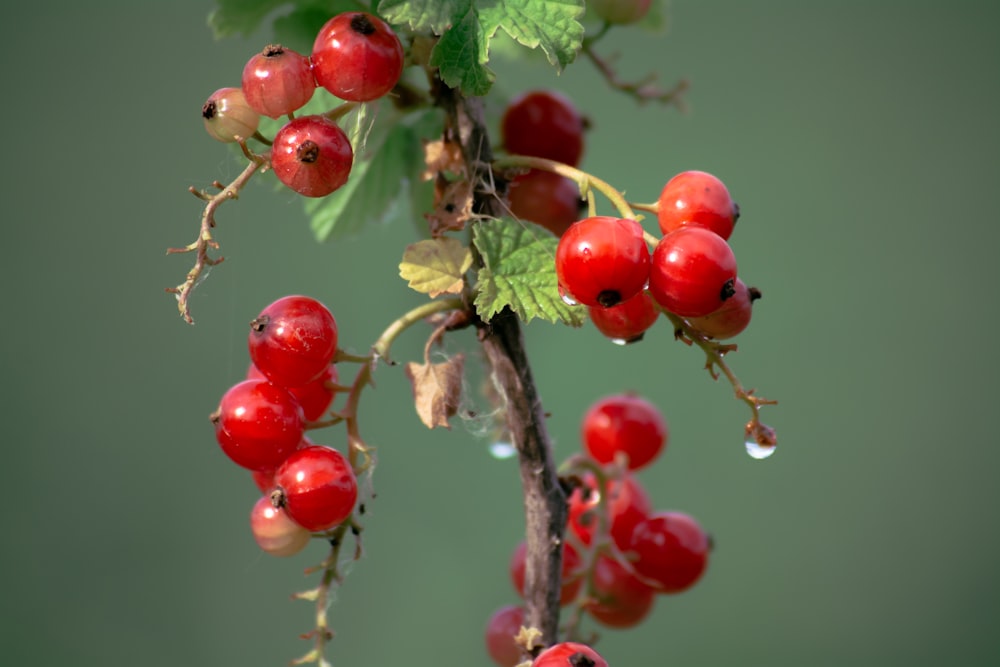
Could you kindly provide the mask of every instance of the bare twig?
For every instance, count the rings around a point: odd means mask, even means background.
[[[211,186],[219,191],[214,193],[207,190],[199,190],[193,187],[188,189],[192,194],[206,202],[201,218],[199,234],[196,241],[184,247],[167,249],[167,254],[195,252],[196,256],[195,265],[188,273],[184,282],[174,287],[165,290],[176,295],[180,314],[189,325],[194,323],[190,310],[189,302],[190,294],[203,278],[206,269],[223,262],[222,256],[212,258],[209,254],[209,250],[218,250],[219,246],[213,237],[212,230],[215,226],[215,211],[222,203],[231,199],[237,199],[240,191],[256,173],[268,165],[268,156],[254,153],[248,149],[245,142],[241,140],[240,145],[249,162],[239,175],[228,186],[216,181]]]

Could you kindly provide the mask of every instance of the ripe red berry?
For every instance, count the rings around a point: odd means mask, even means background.
[[[298,447],[303,436],[303,418],[301,408],[287,390],[264,380],[245,380],[233,386],[225,392],[216,411],[210,417],[215,426],[216,439],[226,455],[238,465],[251,470],[274,470]]]
[[[598,18],[613,24],[628,24],[636,22],[643,18],[648,12],[652,0],[589,0],[587,4],[588,9],[592,9]]]
[[[336,321],[328,308],[316,299],[299,295],[290,295],[278,299],[267,306],[250,324],[248,343],[249,352],[253,365],[271,381],[284,387],[302,387],[322,377],[327,373],[337,350],[338,332]]]
[[[531,170],[515,177],[508,185],[508,194],[510,210],[515,217],[541,225],[557,236],[562,235],[571,224],[579,219],[582,202],[577,185],[570,179],[551,172],[540,170]]]
[[[307,530],[294,522],[288,517],[284,510],[273,506],[270,497],[265,496],[258,499],[252,508],[250,516],[251,531],[256,542],[262,550],[274,556],[285,557],[299,553],[308,543],[311,538],[311,533]]]
[[[708,337],[722,340],[734,337],[746,329],[751,321],[753,302],[761,297],[761,292],[756,288],[748,286],[738,277],[735,283],[735,293],[731,298],[727,299],[719,309],[705,316],[689,318],[688,323],[695,329]]]
[[[626,344],[638,342],[643,338],[644,334],[657,320],[659,313],[653,300],[647,291],[644,290],[629,299],[609,308],[588,306],[589,318],[603,335],[620,344]]]
[[[558,282],[569,297],[583,305],[610,307],[629,299],[643,290],[649,278],[650,257],[641,226],[637,221],[596,215],[576,222],[560,237],[555,259]]]
[[[727,242],[721,237],[705,228],[688,225],[673,231],[662,238],[653,253],[649,277],[649,290],[654,299],[667,310],[682,317],[701,317],[719,309],[725,301],[734,295],[737,266],[735,255]]]
[[[603,505],[609,525],[609,530],[612,540],[620,549],[628,545],[635,525],[649,515],[652,510],[652,505],[648,495],[641,483],[632,474],[626,474],[620,479],[608,479],[606,487],[606,498]],[[597,483],[593,474],[589,473],[582,478],[583,486],[574,489],[569,498],[569,527],[585,545],[590,545],[601,518],[602,498],[597,489]]]
[[[357,482],[351,466],[339,452],[329,447],[315,445],[294,451],[278,469],[275,475],[275,481],[279,490],[279,502],[294,521],[308,530],[316,532],[327,530],[341,523],[350,516],[357,498]]]
[[[546,158],[572,166],[578,165],[582,156],[584,144],[583,135],[585,121],[568,98],[558,92],[539,90],[522,94],[513,99],[505,109],[501,122],[501,140],[506,151],[510,154]]]
[[[316,83],[341,99],[352,101],[370,101],[385,95],[396,85],[402,73],[404,52],[399,39],[390,26],[377,16],[362,12],[345,12],[330,19],[319,31],[314,43],[311,58]]]
[[[583,580],[578,571],[581,564],[580,558],[575,549],[569,544],[564,542],[561,575],[560,605],[570,604],[576,597],[581,587]],[[509,564],[509,572],[516,591],[523,598],[524,592],[527,546],[523,540],[518,545],[512,554]]]
[[[302,408],[304,420],[308,422],[319,420],[330,406],[336,392],[333,387],[338,381],[336,365],[331,363],[319,377],[305,385],[288,388],[289,392],[298,402]],[[251,362],[247,372],[247,379],[267,379],[265,375]]]
[[[247,102],[257,113],[273,118],[289,114],[301,108],[311,99],[316,87],[309,58],[295,51],[277,44],[267,46],[259,53],[250,58],[243,69],[241,86]]]
[[[521,660],[522,651],[520,646],[516,643],[515,638],[519,633],[524,621],[524,609],[519,606],[510,605],[499,608],[490,618],[485,628],[485,642],[488,654],[499,667],[515,667]]]
[[[602,555],[596,560],[593,576],[594,600],[587,603],[586,610],[596,621],[608,627],[619,628],[633,627],[643,620],[652,610],[656,592],[619,561]]]
[[[647,465],[657,457],[667,444],[668,432],[666,421],[658,408],[646,399],[634,394],[625,393],[603,397],[590,406],[583,418],[581,436],[585,451],[595,460],[601,463],[611,463],[619,454],[623,455],[629,470],[636,470]]]
[[[249,106],[241,88],[227,87],[216,91],[207,99],[202,108],[202,113],[205,129],[213,138],[221,142],[236,142],[237,138],[246,139],[254,135],[259,125],[259,114]]]
[[[337,190],[348,180],[353,162],[353,150],[347,135],[335,122],[321,115],[311,115],[295,118],[283,126],[275,135],[271,152],[271,167],[280,181],[295,192],[310,197],[323,197]]]
[[[657,215],[661,231],[665,235],[686,225],[700,226],[711,230],[724,239],[729,239],[739,215],[739,208],[733,201],[727,188],[721,180],[707,172],[693,170],[680,173],[669,180],[661,192],[657,205]]]
[[[683,591],[694,585],[704,574],[711,545],[710,538],[694,518],[686,514],[678,512],[659,512],[636,524],[627,549],[637,558],[632,564],[638,574],[662,593],[675,593]]]
[[[607,661],[593,649],[584,644],[572,642],[563,642],[550,647],[538,655],[531,664],[531,667],[608,667]]]

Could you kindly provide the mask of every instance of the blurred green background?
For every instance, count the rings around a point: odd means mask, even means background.
[[[650,619],[631,631],[605,631],[598,646],[612,665],[993,665],[999,660],[1000,576],[998,397],[997,190],[1000,173],[998,4],[984,1],[672,1],[666,34],[614,32],[601,47],[631,79],[657,69],[664,83],[690,79],[689,112],[633,104],[605,86],[585,61],[561,74],[528,64],[497,63],[504,91],[553,86],[569,94],[592,120],[584,167],[649,202],[673,173],[693,167],[724,178],[744,212],[732,241],[743,277],[765,293],[731,363],[744,382],[781,402],[764,415],[782,441],[774,457],[758,463],[741,451],[745,408],[701,369],[702,358],[661,327],[636,346],[615,348],[590,328],[577,331],[535,322],[526,328],[529,350],[560,460],[577,450],[578,417],[600,395],[632,388],[661,405],[673,431],[667,455],[640,475],[657,507],[689,511],[712,531],[718,544],[705,579],[686,595],[660,598]],[[184,325],[164,287],[181,282],[190,260],[163,252],[194,239],[200,206],[185,188],[233,177],[240,168],[232,153],[203,133],[198,108],[215,88],[237,84],[244,61],[270,40],[266,33],[216,43],[205,25],[211,2],[9,3],[0,12],[6,35],[3,179],[3,382],[5,530],[0,555],[0,662],[12,665],[282,665],[308,648],[297,636],[311,627],[311,608],[288,595],[313,583],[302,571],[323,556],[320,544],[287,561],[259,554],[246,521],[257,490],[218,450],[206,415],[246,369],[245,324],[270,300],[297,291],[321,297],[337,314],[343,346],[362,352],[389,320],[421,299],[394,276],[402,247],[416,236],[405,220],[367,228],[358,238],[320,246],[312,240],[298,200],[261,179],[218,215],[226,263],[214,270],[192,300],[197,326]],[[418,424],[401,369],[382,367],[362,409],[362,429],[381,455],[364,540],[367,557],[356,565],[331,610],[336,666],[487,665],[480,632],[495,607],[514,602],[506,562],[523,529],[517,466],[491,458],[475,424],[431,433]],[[424,342],[419,330],[399,341],[397,359],[414,359]],[[472,342],[466,333],[448,343],[453,352]],[[315,439],[339,446],[339,429]]]

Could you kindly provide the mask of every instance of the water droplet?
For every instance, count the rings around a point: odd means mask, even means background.
[[[561,300],[569,306],[574,306],[578,305],[578,302],[566,292],[561,290],[560,292]]]
[[[747,453],[753,458],[757,460],[765,459],[771,456],[776,449],[776,445],[761,445],[753,439],[748,439],[745,443]]]
[[[499,460],[503,460],[511,458],[516,454],[516,448],[511,443],[503,442],[494,442],[488,447],[491,456]]]
[[[610,338],[611,342],[616,345],[620,346],[624,346],[628,345],[631,341],[627,339],[621,338]]]

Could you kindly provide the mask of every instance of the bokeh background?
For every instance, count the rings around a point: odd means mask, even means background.
[[[699,167],[724,178],[744,212],[732,241],[743,277],[765,293],[731,363],[743,380],[781,403],[765,412],[782,442],[772,459],[754,462],[742,450],[745,408],[701,369],[703,359],[661,327],[636,346],[615,348],[594,332],[532,322],[525,335],[560,460],[578,450],[578,417],[597,397],[630,388],[662,405],[673,432],[666,456],[640,475],[658,508],[687,510],[712,531],[718,546],[705,579],[688,594],[660,599],[650,619],[631,631],[603,631],[599,646],[612,665],[994,665],[1000,658],[1000,573],[997,315],[1000,41],[998,4],[983,1],[671,1],[665,33],[613,32],[601,47],[631,79],[656,69],[666,85],[689,78],[688,111],[634,104],[608,88],[582,60],[560,76],[534,63],[496,63],[503,92],[550,86],[568,93],[592,120],[584,166],[648,202],[675,172]],[[190,259],[163,253],[194,238],[200,206],[185,188],[233,177],[240,167],[231,152],[205,135],[197,112],[210,91],[237,83],[244,61],[271,39],[267,32],[216,42],[206,27],[210,1],[71,3],[6,3],[0,14],[5,31],[2,278],[3,539],[0,548],[0,663],[52,665],[282,665],[308,648],[296,635],[311,627],[311,607],[288,597],[314,583],[302,571],[324,555],[320,543],[288,561],[259,554],[246,523],[256,488],[216,447],[206,415],[246,367],[245,326],[263,305],[286,293],[313,293],[335,310],[345,347],[362,352],[389,320],[421,299],[394,276],[402,246],[416,237],[407,220],[367,226],[358,237],[324,245],[314,243],[297,199],[260,180],[219,214],[218,238],[227,257],[195,294],[196,327],[184,325],[164,287],[181,282]],[[416,419],[401,368],[382,367],[362,409],[363,429],[381,455],[364,540],[367,556],[354,568],[331,610],[335,665],[488,665],[480,633],[494,608],[515,601],[506,563],[524,528],[515,462],[492,459],[480,423],[429,433]],[[397,359],[415,358],[424,338],[417,331],[399,341]],[[470,335],[455,335],[447,350],[469,347]],[[338,446],[339,430],[316,440]]]

